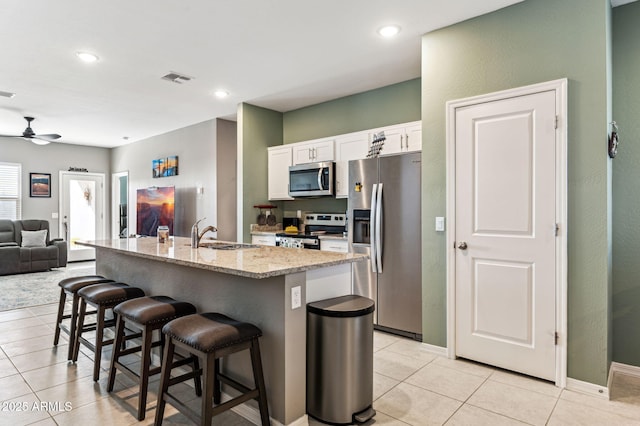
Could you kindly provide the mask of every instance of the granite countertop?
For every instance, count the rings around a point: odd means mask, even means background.
[[[195,249],[190,248],[190,239],[185,237],[172,237],[169,243],[158,243],[156,237],[134,238],[76,242],[81,245],[120,252],[133,256],[198,268],[224,273],[258,279],[295,273],[325,267],[365,260],[368,256],[360,254],[331,252],[325,251],[266,246],[260,246],[252,248],[243,248],[232,250],[224,250],[202,247]],[[218,240],[203,240],[202,243],[211,242],[223,242]]]

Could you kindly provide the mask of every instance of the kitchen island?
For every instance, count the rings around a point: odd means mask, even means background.
[[[148,295],[164,295],[195,304],[199,312],[219,312],[242,321],[251,322],[262,329],[261,350],[271,419],[283,424],[307,424],[305,404],[306,384],[306,314],[305,303],[351,293],[351,263],[367,259],[361,255],[230,243],[225,246],[222,242],[202,240],[206,247],[191,249],[189,238],[175,237],[167,243],[158,243],[155,238],[137,238],[106,240],[77,243],[96,248],[96,272],[106,277],[143,288]],[[224,367],[251,383],[252,376],[248,353],[241,353],[225,360]],[[246,411],[243,415],[258,420],[257,405],[252,405],[253,410],[239,406]],[[291,296],[299,290],[300,304]]]

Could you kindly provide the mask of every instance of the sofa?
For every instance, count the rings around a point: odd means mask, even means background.
[[[61,239],[50,239],[49,230],[49,222],[45,220],[0,220],[0,275],[5,275],[50,270],[51,268],[64,267],[67,263],[67,243]]]

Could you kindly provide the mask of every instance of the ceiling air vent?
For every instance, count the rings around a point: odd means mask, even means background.
[[[174,72],[170,72],[170,73],[162,77],[160,77],[164,80],[170,81],[174,83],[181,84],[185,82],[189,81],[193,79],[193,77],[188,76]]]

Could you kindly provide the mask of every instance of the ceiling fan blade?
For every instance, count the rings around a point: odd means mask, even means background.
[[[0,134],[0,137],[22,137],[22,135],[4,135]]]
[[[55,134],[41,134],[32,136],[30,137],[33,138],[39,139],[52,141],[61,138],[61,135]]]

